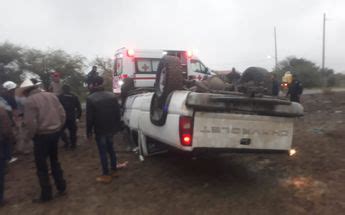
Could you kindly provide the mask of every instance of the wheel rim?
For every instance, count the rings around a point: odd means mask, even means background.
[[[163,93],[166,81],[166,69],[164,66],[161,71],[159,83],[159,95],[160,97]]]

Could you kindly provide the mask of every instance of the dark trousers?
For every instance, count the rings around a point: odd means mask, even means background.
[[[113,147],[113,135],[96,135],[96,140],[99,152],[100,159],[102,167],[102,171],[103,175],[109,175],[108,156],[107,156],[109,153],[111,167],[110,165],[110,167],[112,170],[116,170],[116,166],[117,162],[116,154]]]
[[[34,142],[34,154],[37,171],[39,182],[41,189],[41,199],[45,200],[52,198],[52,188],[50,182],[48,171],[47,159],[49,158],[52,173],[55,183],[57,190],[61,192],[65,191],[66,187],[66,183],[63,177],[63,172],[61,168],[60,164],[58,160],[58,141],[60,136],[60,132],[56,132],[56,133],[40,135],[36,135],[33,140]]]
[[[4,158],[0,158],[0,204],[4,199],[4,181],[5,175],[6,159]]]
[[[76,145],[77,139],[77,128],[76,121],[74,120],[67,120],[61,134],[61,138],[65,143],[65,147],[69,147],[70,144],[73,149]],[[69,140],[65,132],[66,128],[68,130],[69,134]]]
[[[12,154],[13,148],[12,144],[7,144],[6,142],[3,147],[4,152],[5,160],[10,161],[12,157]]]
[[[295,102],[301,103],[300,102],[300,95],[295,94],[291,94],[290,97],[290,101]]]
[[[0,140],[4,142],[0,142],[0,180],[0,204],[4,199],[4,191],[5,175],[7,163],[11,158],[10,155],[11,144],[8,143],[2,140]]]

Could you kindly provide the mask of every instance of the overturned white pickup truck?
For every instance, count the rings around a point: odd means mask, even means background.
[[[155,145],[150,145],[149,140],[156,140],[177,149],[190,152],[214,150],[220,152],[280,152],[293,154],[292,146],[293,130],[293,118],[303,116],[303,108],[300,104],[269,96],[256,97],[237,92],[225,91],[195,92],[183,89],[183,72],[179,65],[179,61],[173,57],[167,56],[162,59],[158,70],[154,92],[142,92],[128,96],[124,105],[124,113],[123,120],[133,138],[137,138],[141,154],[145,156],[160,152]]]

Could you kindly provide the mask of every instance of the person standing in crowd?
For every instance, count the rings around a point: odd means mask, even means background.
[[[15,117],[16,119],[17,114],[16,112],[17,110],[17,103],[15,99],[15,90],[17,86],[17,84],[11,81],[7,81],[2,85],[4,90],[4,91],[2,94],[3,99],[4,99],[11,108],[12,110],[12,112],[13,122]]]
[[[6,148],[9,148],[5,145],[9,145],[14,141],[14,137],[12,131],[10,118],[9,117],[6,110],[2,107],[0,105],[0,207],[4,205],[5,204],[4,197],[4,183],[5,177],[6,157]]]
[[[49,157],[51,170],[59,196],[65,194],[66,188],[66,182],[63,177],[63,172],[58,159],[58,141],[60,137],[61,130],[65,122],[65,112],[61,104],[58,99],[54,94],[44,91],[39,88],[39,83],[35,83],[31,80],[27,78],[20,86],[18,94],[20,93],[27,98],[24,105],[24,122],[28,130],[28,136],[32,138],[34,143],[34,154],[38,177],[41,190],[41,194],[39,198],[32,201],[40,203],[52,200],[52,189],[49,177],[49,172],[47,162]]]
[[[82,113],[81,105],[79,100],[77,96],[76,96],[70,92],[70,86],[66,85],[62,85],[62,94],[58,96],[59,99],[61,103],[64,108],[66,115],[66,121],[64,126],[62,130],[62,139],[65,143],[64,147],[65,147],[67,150],[70,146],[72,150],[76,148],[77,136],[77,122],[80,118]],[[64,129],[68,129],[69,133],[69,140],[67,137]]]
[[[92,69],[87,75],[85,82],[87,85],[88,89],[91,89],[92,88],[93,80],[98,77],[99,77],[97,70],[97,66],[93,66]]]
[[[3,90],[1,94],[3,106],[7,107],[6,109],[11,121],[11,127],[15,134],[17,134],[17,128],[16,124],[18,120],[18,114],[17,110],[18,108],[17,103],[15,97],[15,90],[17,86],[17,84],[11,81],[7,81],[2,84]],[[5,150],[7,155],[7,159],[9,163],[11,163],[17,160],[17,158],[12,156],[14,149],[14,144],[17,142],[15,141],[14,140],[13,144],[7,144],[6,147],[7,147]]]
[[[277,78],[277,76],[274,72],[272,75],[272,95],[275,96],[279,96],[280,86],[279,82]]]
[[[94,78],[92,84],[91,82],[90,94],[87,98],[86,109],[86,117],[87,137],[90,143],[93,137],[93,133],[95,133],[95,137],[99,152],[100,159],[102,167],[102,175],[96,178],[97,181],[103,183],[109,183],[112,181],[112,177],[117,177],[117,159],[116,154],[113,147],[113,138],[114,134],[120,130],[120,108],[117,99],[113,93],[104,91],[103,82],[103,78],[98,76]],[[110,168],[113,172],[111,174],[109,170],[108,159],[108,153],[110,157]]]
[[[286,95],[286,97],[290,97],[290,101],[295,102],[301,103],[300,102],[300,97],[303,92],[303,86],[301,82],[297,79],[297,75],[295,74],[293,74],[292,77],[292,81],[290,85],[289,86],[288,91]]]
[[[51,75],[51,82],[49,88],[49,90],[48,91],[53,93],[58,96],[59,95],[62,93],[62,87],[60,73],[56,71],[54,71]]]
[[[16,136],[16,146],[17,152],[19,152],[26,155],[31,153],[32,151],[32,140],[28,139],[26,133],[27,135],[27,129],[23,122],[24,118],[24,104],[26,99],[27,98],[23,97],[16,96],[16,100],[18,108],[17,109],[17,116],[18,114],[17,121],[17,128],[18,132]]]

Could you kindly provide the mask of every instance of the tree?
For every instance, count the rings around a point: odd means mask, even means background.
[[[24,52],[25,62],[22,66],[25,70],[30,72],[39,76],[45,88],[47,88],[50,84],[50,76],[53,71],[59,72],[61,76],[62,82],[71,86],[72,91],[81,96],[85,94],[85,90],[83,86],[84,76],[82,71],[85,66],[84,62],[85,58],[81,56],[77,55],[73,56],[68,54],[64,51],[60,50],[49,50],[45,52],[33,49],[29,49]]]
[[[322,69],[320,70],[322,85],[325,87],[334,87],[336,83],[335,77],[334,73],[335,74],[334,70],[332,69],[325,68],[323,71]]]
[[[53,50],[43,51],[35,49],[23,48],[7,42],[0,44],[0,83],[9,80],[19,83],[28,77],[38,77],[42,82],[44,87],[47,88],[50,83],[50,75],[52,71],[58,71],[61,75],[63,83],[70,85],[73,91],[80,96],[84,96],[87,90],[83,87],[84,77],[83,70],[85,67],[86,58],[79,55],[71,55],[62,50]]]
[[[8,42],[7,42],[0,44],[0,84],[8,80],[11,80],[15,82],[19,82],[21,80],[20,77],[23,71],[21,69],[18,65],[22,62],[22,48]]]
[[[333,77],[335,81],[335,85],[333,86],[341,87],[345,87],[345,74],[339,73],[336,74],[335,73]]]
[[[319,87],[323,85],[322,79],[322,75],[319,67],[315,65],[316,64],[312,62],[303,58],[289,57],[288,58],[278,63],[278,70],[274,71],[278,74],[278,77],[282,77],[286,71],[289,71],[297,75],[298,79],[302,82],[305,87]]]

